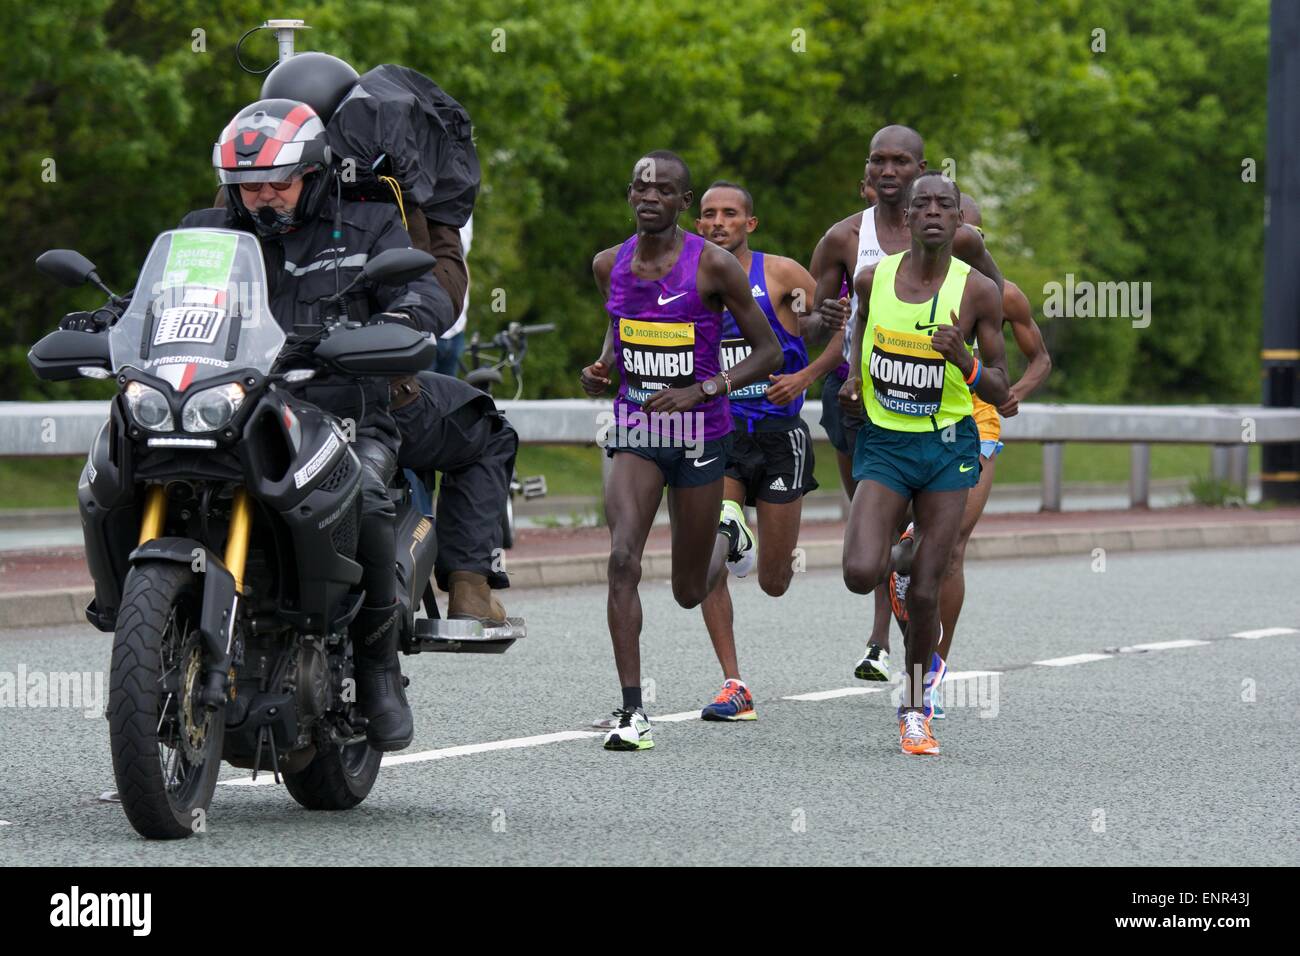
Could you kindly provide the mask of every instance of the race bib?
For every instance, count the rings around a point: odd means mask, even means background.
[[[877,327],[873,330],[873,347],[868,364],[876,401],[887,411],[905,415],[926,416],[938,413],[942,398],[946,360],[932,348],[929,336]]]
[[[750,355],[752,348],[744,338],[734,338],[732,339],[723,339],[720,344],[720,353],[722,370],[729,371]],[[765,396],[768,386],[768,382],[760,381],[731,392],[729,396],[730,400],[755,400]]]
[[[626,399],[640,405],[658,390],[691,386],[695,380],[694,367],[695,334],[694,323],[653,322],[622,318],[619,322],[621,372],[627,384]]]

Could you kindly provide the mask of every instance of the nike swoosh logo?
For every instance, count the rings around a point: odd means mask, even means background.
[[[924,324],[919,322],[915,324],[915,329],[919,331],[924,331],[936,329],[936,328],[946,323],[937,322],[932,324]]]
[[[666,299],[660,294],[657,301],[658,305],[662,306],[684,296],[689,293],[684,292],[670,297]]]
[[[964,466],[959,466],[959,472],[964,473],[971,471],[974,467],[974,465]]]
[[[709,464],[717,460],[716,456],[715,458],[703,461],[697,460],[693,463],[695,467],[701,467]]]

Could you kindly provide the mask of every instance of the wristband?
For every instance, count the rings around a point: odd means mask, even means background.
[[[728,371],[722,369],[721,374],[724,380],[725,390],[724,394],[729,395],[732,390],[732,383]]]
[[[974,391],[977,385],[982,372],[982,363],[978,356],[974,356],[975,365],[970,377],[966,378],[965,381],[969,390]]]

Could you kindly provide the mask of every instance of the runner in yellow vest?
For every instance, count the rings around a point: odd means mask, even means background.
[[[906,206],[911,249],[882,259],[857,274],[854,283],[861,315],[854,325],[849,373],[839,399],[849,409],[865,408],[869,422],[860,430],[854,452],[853,478],[858,481],[845,534],[843,568],[846,585],[855,593],[868,593],[887,579],[894,533],[910,501],[922,534],[917,544],[907,602],[909,625],[903,700],[898,712],[901,747],[904,753],[931,754],[940,751],[931,729],[926,687],[941,680],[943,664],[936,652],[940,637],[938,589],[957,537],[969,490],[979,481],[979,435],[972,418],[972,392],[996,407],[1006,401],[1009,392],[1001,328],[1003,303],[996,283],[952,256],[952,240],[962,222],[957,185],[939,172],[925,172],[911,182]],[[966,343],[978,340],[978,358]]]

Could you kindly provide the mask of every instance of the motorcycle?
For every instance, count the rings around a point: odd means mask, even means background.
[[[344,810],[363,802],[375,783],[382,755],[368,745],[356,698],[349,624],[362,607],[361,566],[355,559],[360,521],[361,468],[346,423],[287,389],[325,369],[356,376],[398,376],[430,366],[436,349],[426,336],[401,324],[365,324],[329,318],[330,309],[359,283],[404,284],[428,270],[434,258],[414,249],[388,250],[370,259],[350,286],[321,302],[323,323],[285,333],[270,311],[262,249],[250,233],[206,228],[169,230],[156,238],[130,300],[116,296],[100,279],[92,262],[72,250],[51,250],[37,260],[38,269],[66,285],[95,284],[123,313],[104,331],[61,329],[41,338],[27,356],[35,375],[46,380],[113,377],[118,388],[109,417],[93,442],[77,490],[94,598],[85,613],[92,626],[114,635],[107,711],[114,772],[123,809],[133,827],[146,838],[183,838],[204,825],[222,764],[273,773],[298,803],[311,810]],[[486,633],[478,622],[441,621],[431,582],[437,535],[400,472],[389,491],[398,512],[396,553],[402,650],[501,653],[526,633],[521,619]]]

